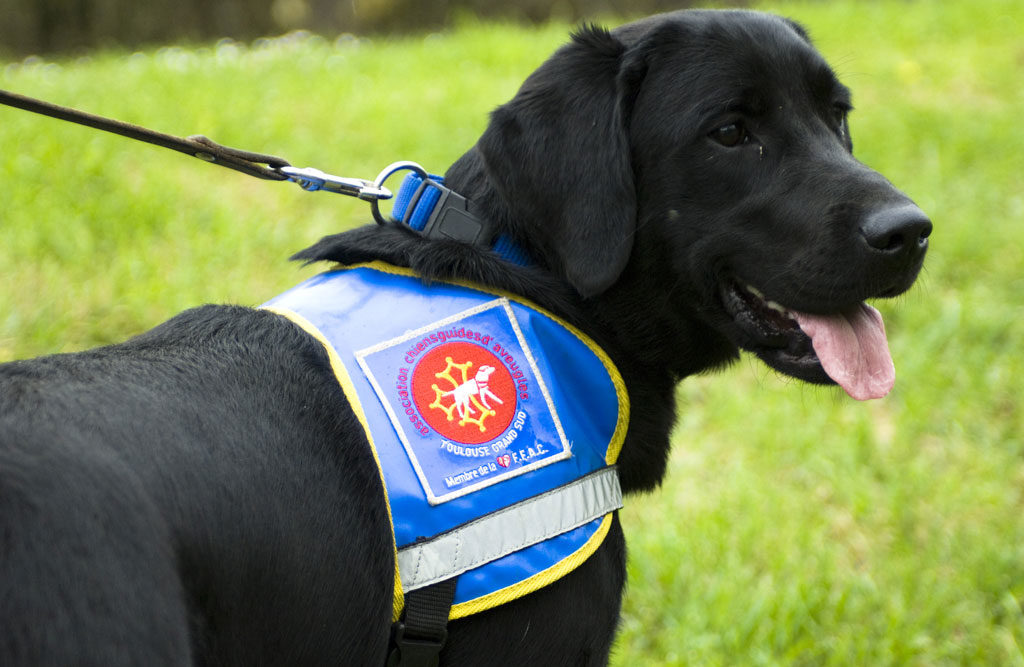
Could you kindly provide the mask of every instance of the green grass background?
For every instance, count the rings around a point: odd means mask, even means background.
[[[887,399],[866,404],[779,377],[749,358],[718,375],[688,379],[679,389],[680,412],[669,476],[660,492],[630,499],[622,515],[630,548],[630,580],[614,665],[891,665],[1024,664],[1024,432],[1020,408],[1024,350],[1024,132],[1020,127],[1024,104],[1024,2],[835,1],[761,4],[803,22],[855,95],[853,131],[858,158],[885,173],[934,217],[932,249],[918,287],[903,298],[881,303],[898,371],[897,387]],[[262,182],[143,144],[0,107],[0,360],[80,349],[123,339],[204,301],[258,304],[315,271],[285,262],[288,255],[320,237],[367,221],[366,204],[327,193],[307,194],[290,184]],[[272,153],[334,173],[371,178],[390,161],[409,158],[441,171],[477,139],[490,109],[509,98],[525,76],[565,39],[566,24],[531,29],[465,21],[454,31],[423,37],[374,41],[293,36],[242,45],[229,42],[0,65],[0,87],[178,134],[203,133],[222,143]]]

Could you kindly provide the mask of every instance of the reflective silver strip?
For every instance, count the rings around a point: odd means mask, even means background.
[[[565,485],[467,523],[428,540],[403,547],[398,552],[398,565],[403,591],[407,592],[442,581],[532,545],[572,530],[622,507],[622,495],[616,468],[607,467]]]

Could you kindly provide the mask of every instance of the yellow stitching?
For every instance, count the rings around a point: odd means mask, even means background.
[[[363,428],[371,448],[381,481],[392,537],[392,544],[394,552],[395,573],[393,607],[393,621],[397,621],[404,605],[404,599],[398,567],[397,550],[393,528],[393,519],[383,471],[364,411],[348,372],[336,351],[316,326],[297,313],[289,310],[270,306],[263,309],[284,317],[301,328],[323,345],[328,355],[331,366],[337,380],[350,402],[353,411]]]

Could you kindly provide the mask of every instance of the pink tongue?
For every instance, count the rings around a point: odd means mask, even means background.
[[[824,316],[794,313],[800,328],[811,338],[814,349],[826,373],[844,389],[853,399],[862,400],[884,397],[892,388],[895,381],[895,368],[889,351],[882,318],[877,310],[866,304],[862,304],[854,309],[843,314]]]

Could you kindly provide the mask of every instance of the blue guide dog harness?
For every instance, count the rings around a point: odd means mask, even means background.
[[[551,583],[580,565],[600,545],[610,526],[612,512],[623,505],[615,464],[628,423],[628,400],[622,379],[606,354],[577,329],[522,299],[463,284],[421,281],[412,271],[377,262],[321,273],[262,306],[290,319],[325,345],[335,373],[364,428],[379,464],[393,524],[396,552],[395,619],[402,612],[403,594],[457,577],[449,619],[459,618],[508,602]]]
[[[376,262],[321,273],[262,306],[294,322],[324,345],[335,375],[363,427],[379,467],[393,527],[395,562],[393,650],[388,664],[435,664],[446,637],[445,623],[507,603],[552,583],[577,568],[600,546],[623,499],[615,464],[626,433],[630,407],[624,383],[608,356],[582,332],[520,297],[461,282],[424,281],[411,270]],[[394,206],[401,224],[429,238],[443,237],[488,246],[506,261],[523,265],[529,259],[516,244],[481,225],[469,202],[440,185],[441,178],[423,173],[407,176]]]

